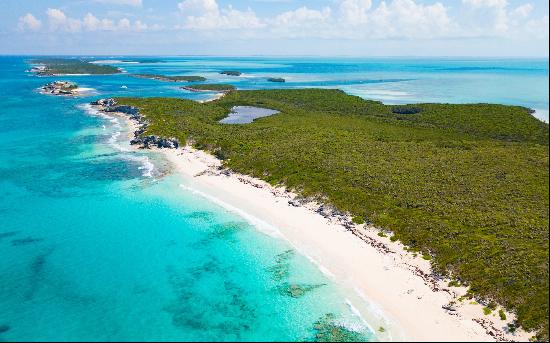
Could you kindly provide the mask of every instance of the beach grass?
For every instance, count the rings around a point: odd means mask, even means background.
[[[549,204],[548,159],[548,125],[537,120],[524,107],[483,104],[461,105],[439,104],[418,104],[411,110],[366,100],[335,90],[304,89],[286,90],[235,91],[216,101],[204,104],[188,100],[161,98],[120,98],[119,103],[138,107],[150,123],[145,133],[178,138],[181,142],[190,141],[197,148],[209,151],[222,160],[225,166],[239,172],[263,179],[274,185],[284,185],[303,196],[331,204],[361,221],[392,231],[396,239],[427,256],[437,272],[450,275],[462,285],[470,286],[472,294],[499,303],[517,314],[518,324],[529,330],[536,330],[540,339],[548,339],[548,208]],[[232,106],[254,106],[274,109],[281,112],[245,125],[223,125],[217,122],[227,116]]]

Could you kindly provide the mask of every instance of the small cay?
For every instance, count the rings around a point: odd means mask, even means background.
[[[226,71],[221,71],[220,74],[231,76],[241,76],[242,74],[242,72],[234,70],[224,70]]]
[[[271,77],[266,80],[270,82],[274,82],[283,83],[287,81],[283,78],[277,77]]]
[[[45,94],[58,95],[79,95],[79,89],[77,84],[73,82],[67,81],[55,81],[45,85],[41,87],[41,93]]]

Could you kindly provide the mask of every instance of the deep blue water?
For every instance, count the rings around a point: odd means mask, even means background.
[[[153,154],[128,150],[125,128],[116,119],[98,116],[83,106],[93,99],[110,96],[172,96],[203,100],[214,94],[193,93],[178,89],[181,85],[120,75],[104,76],[37,77],[25,72],[29,67],[24,57],[0,57],[0,217],[0,328],[0,340],[250,340],[312,340],[315,336],[315,323],[332,313],[329,323],[356,331],[365,339],[376,340],[368,324],[352,308],[349,301],[363,313],[363,308],[356,298],[322,273],[305,257],[293,251],[284,241],[256,229],[253,224],[192,192],[179,187],[184,181],[171,174],[165,161]],[[204,75],[212,82],[229,82],[243,89],[287,87],[340,87],[353,94],[394,103],[413,101],[478,102],[512,103],[548,111],[548,60],[361,60],[234,58],[162,58],[162,63],[116,64],[129,72]],[[94,90],[82,97],[56,97],[39,94],[35,89],[56,79],[67,79]],[[290,296],[287,289],[291,284],[310,290],[298,298]],[[217,74],[221,69],[238,69],[244,73],[240,78]],[[270,76],[287,78],[284,84],[266,82]]]

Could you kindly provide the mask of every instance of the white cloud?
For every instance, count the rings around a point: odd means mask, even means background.
[[[216,0],[185,0],[178,4],[178,7],[182,13],[186,16],[201,16],[209,14],[215,14],[219,13],[219,7]]]
[[[507,4],[507,0],[463,0],[462,2],[465,4],[475,7],[506,7],[508,3]]]
[[[342,20],[348,24],[354,25],[364,23],[367,21],[367,12],[371,9],[372,5],[372,0],[343,0],[340,4],[339,8]]]
[[[512,13],[512,16],[518,16],[522,18],[524,18],[528,17],[531,13],[533,9],[533,5],[529,3],[522,5],[517,7]]]
[[[451,29],[451,20],[447,12],[447,8],[439,2],[429,5],[425,5],[419,4],[412,0],[394,0],[389,3],[382,1],[377,8],[366,14],[363,20],[363,26],[369,36],[376,38],[388,38],[393,37],[404,38],[427,38],[440,37],[448,34]]]
[[[220,10],[216,0],[184,0],[177,5],[185,19],[184,28],[196,30],[231,29],[238,29],[242,28],[255,29],[266,26],[249,7],[246,11],[237,10],[230,6],[225,9]]]
[[[459,0],[450,7],[437,0],[331,0],[328,6],[317,8],[304,6],[269,16],[259,17],[252,8],[238,9],[231,6],[221,6],[218,0],[179,0],[177,14],[179,23],[147,24],[141,20],[135,19],[133,13],[120,13],[115,17],[99,18],[89,12],[83,18],[72,18],[64,13],[61,9],[49,8],[43,21],[52,31],[71,32],[104,31],[137,32],[166,30],[167,26],[179,30],[191,30],[209,37],[221,37],[225,34],[241,38],[295,38],[363,40],[376,39],[413,39],[498,37],[502,38],[525,39],[532,37],[548,37],[548,29],[545,25],[548,21],[548,16],[537,15],[533,4],[526,2],[511,6],[508,0]],[[43,27],[41,20],[29,13],[19,19],[18,29],[22,31],[38,30]],[[142,5],[142,0],[93,0],[101,2],[134,5]]]
[[[314,26],[322,23],[329,19],[331,15],[331,9],[328,7],[326,7],[321,10],[316,10],[310,9],[304,6],[292,11],[289,11],[282,13],[275,17],[272,24],[277,26],[288,27]]]
[[[122,5],[127,5],[131,6],[140,7],[142,6],[142,0],[92,0],[95,2],[107,4]]]
[[[35,31],[41,28],[42,24],[42,22],[31,14],[32,13],[27,13],[26,15],[19,18],[18,29],[22,31],[30,30],[31,31]]]
[[[138,20],[133,22],[126,18],[122,18],[116,22],[110,19],[105,18],[101,19],[90,13],[88,13],[81,19],[72,18],[66,15],[62,10],[49,8],[46,13],[51,31],[62,31],[76,33],[74,32],[87,31],[137,31],[139,32],[148,30],[148,25]]]

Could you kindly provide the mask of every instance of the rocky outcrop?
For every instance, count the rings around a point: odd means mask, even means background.
[[[130,142],[131,145],[139,145],[140,148],[149,149],[153,147],[162,148],[177,149],[180,145],[178,140],[175,138],[165,138],[153,135],[143,136],[149,123],[146,120],[140,113],[138,108],[136,107],[125,105],[118,105],[115,99],[110,98],[105,99],[100,99],[91,103],[92,106],[96,106],[101,111],[107,113],[117,113],[125,115],[130,119],[138,123],[138,127],[136,131],[134,131],[134,137]]]
[[[223,70],[225,71],[221,71],[220,74],[231,76],[239,76],[243,74],[239,71],[233,70]]]
[[[283,83],[287,81],[283,78],[277,77],[271,77],[267,79],[267,81],[272,82],[276,82]]]
[[[67,81],[55,81],[45,85],[41,87],[41,92],[45,94],[58,95],[78,95],[78,85],[75,83]]]
[[[163,138],[153,135],[145,136],[141,136],[139,135],[130,141],[130,144],[135,145],[140,145],[144,148],[149,148],[153,147],[162,148],[177,149],[179,146],[179,141],[174,138]]]

